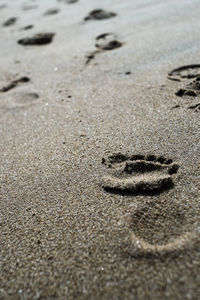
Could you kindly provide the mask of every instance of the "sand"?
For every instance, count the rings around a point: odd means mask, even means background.
[[[135,0],[119,1],[104,0],[56,1],[0,0],[1,35],[0,46],[0,153],[0,299],[147,299],[198,299],[200,292],[199,252],[200,248],[199,191],[200,162],[199,129],[200,104],[198,79],[200,74],[199,59],[199,2],[182,0]],[[29,45],[19,42],[29,40]]]

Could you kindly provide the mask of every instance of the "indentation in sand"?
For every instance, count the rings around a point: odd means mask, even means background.
[[[108,51],[117,49],[118,48],[122,47],[123,43],[121,42],[117,39],[117,35],[113,33],[104,33],[96,37],[96,40],[95,47],[98,49],[90,53],[86,56],[87,60],[86,59],[86,64],[89,64],[91,60],[95,58],[96,55],[104,51]]]
[[[29,106],[35,104],[38,99],[39,99],[39,95],[37,93],[33,92],[28,92],[22,91],[24,92],[19,92],[14,94],[13,97],[15,105],[19,107],[24,107]]]
[[[59,9],[55,8],[50,8],[52,9],[48,9],[43,15],[45,16],[49,16],[54,15],[59,13]]]
[[[155,256],[173,254],[177,253],[187,248],[191,247],[191,243],[196,240],[196,235],[194,232],[190,232],[186,230],[185,225],[187,221],[186,217],[183,211],[178,206],[173,203],[170,205],[164,202],[162,203],[156,203],[155,201],[136,211],[131,217],[130,224],[130,234],[127,238],[127,249],[130,254],[134,256]]]
[[[102,50],[112,50],[118,48],[122,46],[122,44],[121,42],[117,40],[117,36],[115,34],[111,33],[105,33],[96,37],[97,43],[96,41],[95,47]]]
[[[179,167],[178,164],[174,163],[172,159],[167,159],[163,157],[157,157],[153,155],[146,156],[142,155],[136,155],[128,156],[118,153],[107,157],[108,158],[103,158],[102,163],[108,167],[108,174],[104,175],[102,181],[102,185],[105,190],[116,193],[122,193],[126,192],[135,193],[151,193],[162,192],[172,187],[173,185],[173,175],[176,174]]]
[[[117,14],[113,12],[109,12],[102,9],[94,9],[96,10],[92,10],[84,19],[85,21],[92,20],[101,20],[115,17]]]
[[[171,71],[168,75],[169,79],[187,79],[194,78],[200,76],[200,64],[190,64],[192,65],[188,65],[182,66]]]
[[[80,0],[56,0],[59,2],[63,2],[67,4],[73,4],[79,1]]]
[[[10,26],[15,24],[17,20],[17,18],[16,17],[12,17],[8,19],[3,23],[4,28],[5,27]]]
[[[180,81],[184,80],[184,83],[186,80],[186,82],[185,86],[181,86],[175,94],[176,96],[181,97],[192,98],[192,99],[200,96],[200,64],[193,64],[195,65],[191,65],[183,66],[179,68],[175,69],[168,74],[168,79],[170,79],[174,81]],[[200,107],[199,103],[194,103],[194,102],[187,105],[187,109],[192,109],[198,112]],[[188,81],[192,78],[194,80],[190,81]],[[179,107],[180,107],[180,105],[179,105],[174,108]]]

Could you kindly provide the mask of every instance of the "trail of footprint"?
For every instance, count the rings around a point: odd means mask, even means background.
[[[107,174],[103,177],[102,181],[102,185],[105,190],[110,192],[123,194],[125,193],[129,193],[133,194],[137,193],[141,194],[152,194],[159,193],[171,188],[173,185],[173,175],[177,173],[179,166],[170,159],[166,159],[163,157],[157,157],[153,155],[146,156],[142,155],[136,155],[128,156],[118,153],[107,157],[108,158],[103,158],[102,163],[107,166],[109,170]]]
[[[155,202],[149,204],[141,209],[139,209],[132,215],[130,225],[130,234],[126,240],[126,246],[129,253],[130,254],[137,257],[140,256],[159,256],[175,254],[179,253],[180,251],[191,247],[191,243],[195,242],[197,236],[195,232],[188,232],[186,228],[187,219],[183,211],[179,208],[173,203],[170,205],[163,203],[159,204]]]
[[[3,23],[3,26],[6,27],[10,26],[15,24],[18,18],[16,17],[12,17],[10,18]]]
[[[40,33],[30,37],[28,37],[18,40],[18,44],[25,46],[26,46],[33,45],[31,46],[38,45],[44,45],[48,44],[52,42],[53,38],[55,35],[55,33]]]
[[[25,76],[23,77],[22,77],[18,79],[13,81],[6,86],[5,86],[1,88],[0,87],[0,92],[7,92],[16,87],[20,84],[25,83],[30,81],[30,78]]]
[[[95,47],[99,50],[96,50],[92,52],[88,55],[87,56],[86,64],[89,64],[91,60],[95,58],[96,55],[104,51],[108,51],[116,49],[122,47],[122,42],[118,41],[116,35],[112,33],[105,33],[96,37],[96,42]]]
[[[109,12],[102,9],[94,9],[96,10],[92,10],[84,19],[84,21],[93,20],[101,20],[115,17],[116,15],[117,17],[117,14],[113,12]]]

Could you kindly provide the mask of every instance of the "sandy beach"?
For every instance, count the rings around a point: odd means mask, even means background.
[[[0,0],[0,61],[1,65],[0,82],[0,300],[86,299],[127,300],[199,299],[200,289],[200,145],[200,59],[199,20],[200,2],[196,0],[125,0],[77,0],[41,0]]]

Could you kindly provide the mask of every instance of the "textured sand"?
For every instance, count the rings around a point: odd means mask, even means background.
[[[178,97],[175,93],[193,80],[171,81],[167,77],[173,69],[186,65],[199,63],[199,15],[200,1],[172,0],[125,0],[82,0],[69,4],[64,1],[0,0],[0,66],[0,89],[14,85],[9,91],[0,91],[0,243],[0,299],[141,299],[198,299],[200,276],[200,227],[199,182],[200,170],[199,127],[200,123],[199,96],[194,97],[185,95]],[[170,159],[180,167],[172,178],[173,186],[157,191],[139,190],[135,193],[102,189],[101,181],[116,166],[107,166],[103,163],[116,152],[127,156],[142,155],[145,166],[148,155]],[[51,43],[40,46],[22,46],[18,41],[39,33],[55,33]],[[83,21],[93,9],[101,9],[118,14],[114,17],[100,20]],[[113,38],[122,45],[112,50],[102,50],[110,41],[110,36],[99,40],[94,38],[105,33],[113,33]],[[125,185],[117,168],[118,187]],[[17,18],[9,26],[3,25],[9,18]],[[101,47],[95,47],[95,43],[101,43]],[[158,175],[152,171],[152,179]]]

